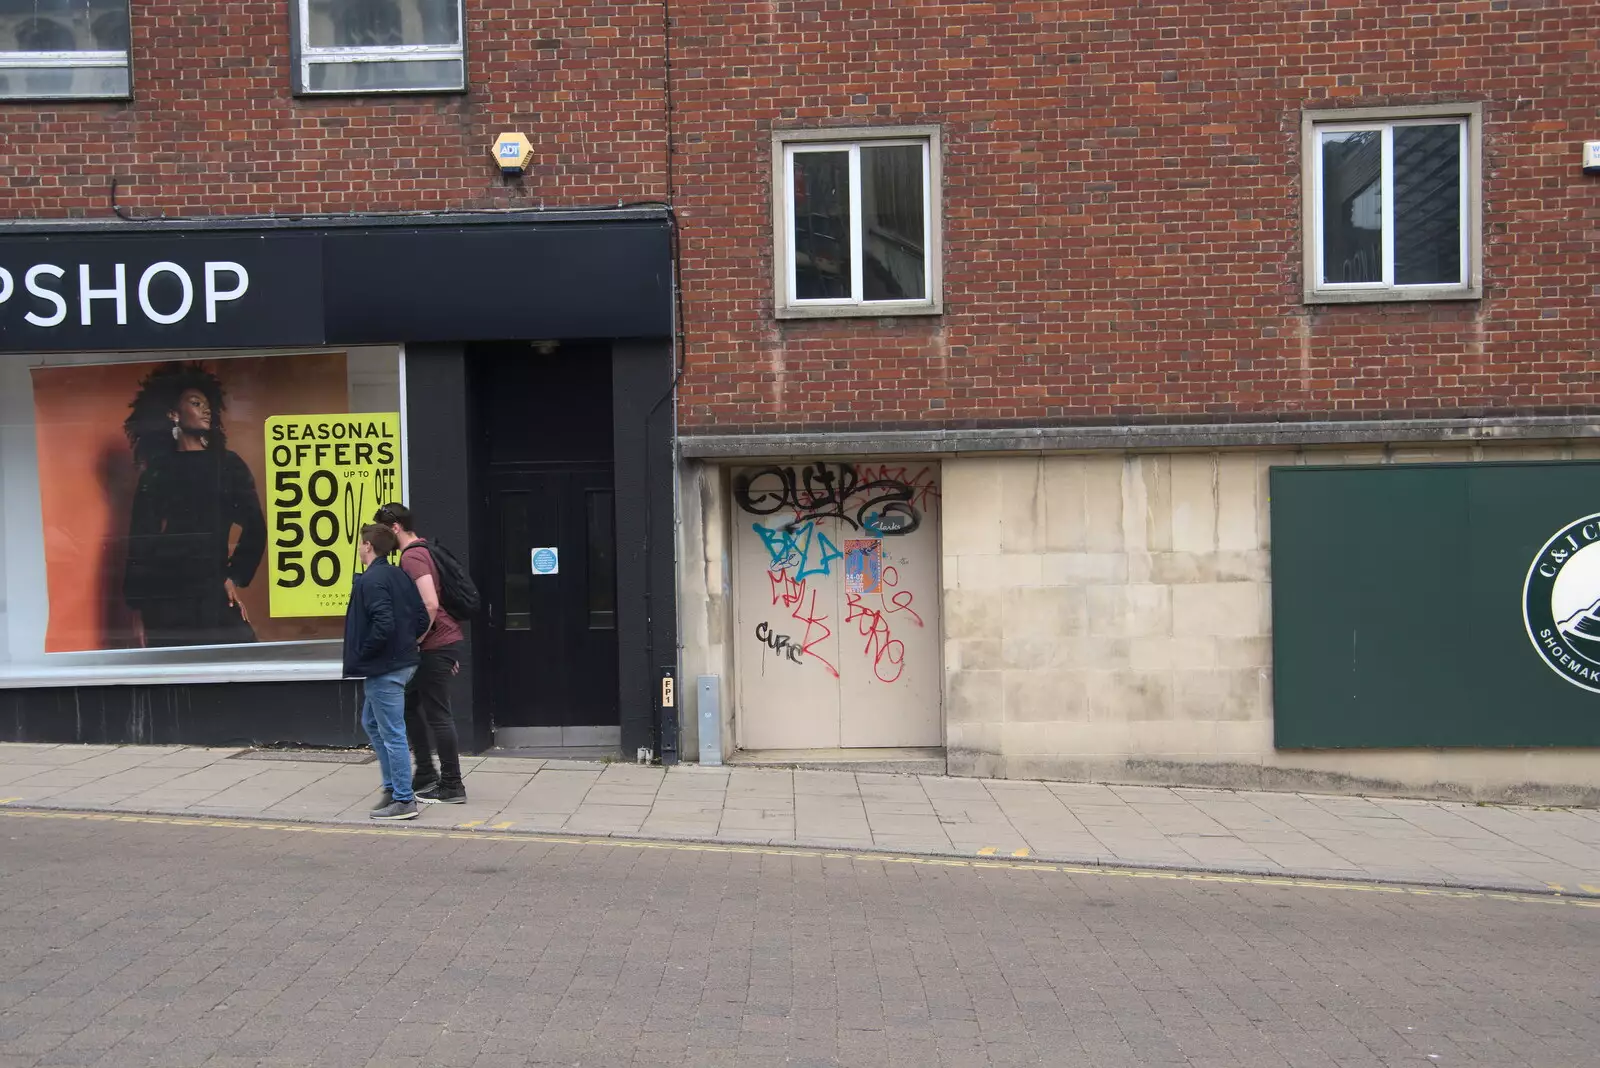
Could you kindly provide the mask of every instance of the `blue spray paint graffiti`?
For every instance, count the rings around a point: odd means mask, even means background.
[[[793,567],[797,569],[793,577],[795,581],[803,581],[812,575],[829,575],[832,562],[842,558],[843,554],[826,535],[815,529],[815,522],[807,522],[790,530],[771,530],[757,523],[752,528],[765,544],[773,566]]]

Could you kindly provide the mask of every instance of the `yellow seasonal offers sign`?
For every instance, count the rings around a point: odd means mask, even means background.
[[[270,612],[273,617],[331,616],[344,614],[353,577],[361,570],[358,552],[361,528],[370,522],[377,506],[399,500],[400,422],[398,413],[274,416],[265,422],[269,545]]]

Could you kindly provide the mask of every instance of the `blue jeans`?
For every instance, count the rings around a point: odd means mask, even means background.
[[[366,678],[363,683],[362,725],[368,735],[377,757],[383,779],[383,788],[392,792],[395,802],[409,802],[413,800],[411,763],[404,717],[406,686],[417,668],[413,665],[387,674]]]

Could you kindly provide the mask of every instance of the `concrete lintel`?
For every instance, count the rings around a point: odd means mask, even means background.
[[[1591,440],[1600,438],[1600,416],[1531,416],[1483,418],[1101,426],[976,429],[934,429],[870,432],[766,433],[680,436],[679,443],[682,456],[701,459],[739,459],[850,455],[953,455],[977,453],[1066,452],[1110,450],[1161,451],[1179,449],[1270,448],[1358,445]]]

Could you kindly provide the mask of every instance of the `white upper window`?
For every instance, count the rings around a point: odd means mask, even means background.
[[[320,94],[462,91],[466,86],[462,0],[291,0],[294,23],[294,88],[297,93]]]
[[[1481,296],[1480,189],[1481,106],[1475,104],[1412,108],[1306,112],[1303,119],[1305,170],[1306,299],[1311,302],[1465,299]]]
[[[116,99],[130,96],[128,0],[10,0],[0,3],[0,99]]]
[[[941,293],[938,130],[929,126],[879,129],[780,131],[774,134],[775,306],[779,317],[817,317],[938,313],[942,307]]]

